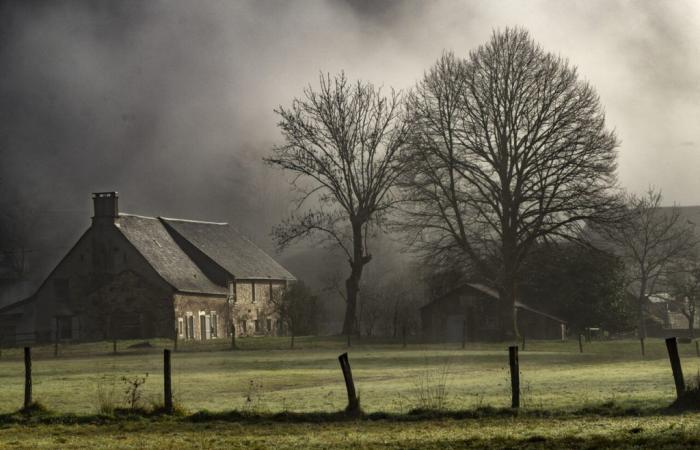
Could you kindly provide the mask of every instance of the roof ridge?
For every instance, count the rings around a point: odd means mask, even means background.
[[[214,222],[210,221],[194,220],[189,219],[171,218],[160,216],[158,216],[158,219],[168,221],[175,221],[193,223],[209,224],[214,225],[229,225],[229,223],[227,222]]]
[[[156,217],[140,215],[128,213],[119,212],[119,217],[134,217],[146,219],[151,219],[155,220],[157,219]]]

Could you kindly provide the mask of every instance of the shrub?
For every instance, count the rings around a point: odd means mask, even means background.
[[[125,397],[125,401],[129,409],[134,410],[141,409],[140,405],[142,398],[142,386],[146,383],[148,376],[148,372],[143,376],[139,376],[137,375],[130,378],[125,376],[120,379],[125,383],[126,387],[124,391]]]
[[[113,375],[103,375],[98,381],[96,386],[97,400],[97,413],[102,414],[109,415],[113,414],[118,405],[116,381],[116,377]]]
[[[448,364],[446,364],[441,367],[435,368],[428,368],[419,374],[415,382],[415,387],[414,391],[417,410],[429,410],[436,411],[445,409],[447,401]]]
[[[670,407],[674,409],[687,410],[700,410],[700,369],[688,384],[686,382],[686,389],[682,396],[676,399]]]
[[[34,401],[27,406],[20,409],[19,413],[26,416],[42,415],[50,413],[49,412],[48,408],[42,403],[39,401]]]
[[[257,382],[253,380],[250,380],[248,386],[244,399],[244,411],[248,413],[260,412],[260,411],[264,410],[263,405],[263,397],[262,390],[263,386],[261,382]]]

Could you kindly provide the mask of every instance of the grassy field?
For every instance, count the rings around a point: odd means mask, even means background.
[[[517,418],[488,415],[483,419],[444,417],[407,421],[385,420],[315,423],[233,423],[215,418],[202,424],[182,419],[149,419],[103,424],[60,425],[8,423],[0,427],[0,447],[92,447],[90,439],[99,438],[106,448],[142,448],[145,444],[168,448],[225,446],[268,447],[273,441],[277,447],[399,447],[412,448],[482,446],[487,442],[495,446],[570,447],[605,446],[616,447],[629,442],[653,446],[700,445],[700,414],[669,415],[663,410],[674,400],[675,390],[664,342],[650,339],[647,343],[647,356],[642,360],[636,340],[586,343],[583,355],[578,352],[578,342],[529,342],[520,355],[523,412]],[[303,413],[340,411],[346,406],[346,395],[337,356],[347,349],[364,412],[406,415],[413,409],[435,407],[436,392],[445,388],[445,411],[457,411],[507,407],[510,403],[507,344],[468,345],[464,351],[457,345],[409,345],[406,350],[394,343],[376,341],[356,343],[348,350],[343,340],[297,339],[297,349],[287,350],[287,339],[251,338],[239,340],[240,351],[228,351],[224,342],[183,346],[173,356],[173,384],[177,403],[188,412],[241,410],[249,414],[268,415],[286,411]],[[54,412],[96,415],[101,401],[123,406],[125,385],[121,378],[149,375],[143,389],[144,404],[162,402],[162,347],[171,345],[166,341],[152,341],[153,349],[127,349],[123,342],[117,355],[111,355],[111,342],[61,347],[55,359],[52,347],[34,348],[34,397]],[[4,349],[0,361],[0,414],[17,410],[22,402],[23,367],[19,350]],[[695,380],[700,364],[693,344],[679,344],[686,381]],[[614,404],[617,418],[602,412]]]
[[[302,339],[294,350],[286,349],[287,341],[280,339],[239,339],[242,350],[231,352],[218,347],[224,343],[185,348],[173,355],[173,386],[176,399],[186,410],[209,410],[252,409],[260,411],[337,411],[345,406],[346,396],[337,357],[345,348],[343,341]],[[676,394],[663,340],[648,340],[646,359],[641,358],[637,341],[592,342],[579,354],[577,342],[528,342],[526,351],[520,353],[522,400],[524,409],[571,410],[613,401],[626,407],[655,408],[668,405]],[[404,412],[423,406],[419,398],[433,388],[445,385],[448,409],[467,409],[484,406],[503,407],[509,405],[510,391],[506,344],[469,345],[465,351],[455,345],[410,345],[404,350],[400,345],[376,343],[355,343],[348,353],[364,411]],[[112,394],[114,401],[121,401],[125,385],[121,378],[149,374],[143,389],[144,400],[158,402],[162,387],[162,354],[159,348],[126,350],[127,343],[120,343],[120,354],[112,356],[110,343],[62,347],[59,357],[54,359],[52,347],[34,349],[34,397],[54,411],[91,414],[96,412],[99,390],[103,396]],[[5,350],[0,361],[0,412],[10,412],[21,406],[23,387],[23,367],[19,350]],[[687,382],[696,376],[700,363],[692,344],[679,344]],[[170,344],[155,341],[154,346]]]

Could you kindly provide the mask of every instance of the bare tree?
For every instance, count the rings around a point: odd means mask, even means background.
[[[279,107],[276,112],[281,118],[279,125],[285,140],[285,144],[274,147],[272,156],[265,160],[270,164],[290,171],[294,174],[293,185],[301,194],[297,208],[310,203],[310,208],[287,219],[272,231],[279,249],[298,239],[313,236],[334,244],[346,254],[350,268],[350,274],[345,283],[346,295],[346,310],[342,332],[348,335],[357,333],[356,306],[363,269],[372,257],[367,244],[367,238],[381,223],[383,215],[394,200],[391,192],[400,171],[400,161],[397,157],[406,139],[406,128],[401,116],[401,96],[392,90],[388,97],[370,83],[349,83],[345,74],[334,76],[321,76],[319,89],[305,88],[303,98],[294,100],[290,108]]]
[[[290,347],[294,348],[295,337],[301,334],[315,334],[317,325],[318,313],[318,299],[303,282],[299,281],[290,285],[287,289],[275,291],[271,297],[270,302],[272,311],[277,315],[279,321],[283,324],[290,336]]]
[[[672,263],[669,272],[666,276],[666,283],[669,287],[670,293],[672,296],[672,302],[677,305],[680,311],[686,318],[688,322],[688,328],[690,337],[695,339],[695,321],[698,312],[700,301],[700,252],[697,245],[688,255],[688,256]]]
[[[421,277],[423,268],[412,264],[406,264],[401,267],[372,273],[363,280],[362,291],[358,301],[358,316],[360,328],[368,336],[382,335],[397,338],[404,332],[411,333],[417,330],[419,323],[419,309],[425,301],[425,288],[424,281]]]
[[[519,273],[523,262],[536,242],[546,239],[574,239],[586,221],[606,221],[619,205],[613,194],[616,188],[616,136],[606,129],[603,110],[593,87],[578,78],[577,71],[566,60],[545,51],[523,29],[507,29],[503,32],[495,32],[489,42],[472,51],[464,61],[449,53],[444,54],[418,84],[407,102],[412,133],[406,176],[402,178],[406,201],[402,209],[405,214],[404,228],[409,234],[411,244],[432,257],[460,254],[465,256],[475,274],[493,284],[504,303],[504,323],[512,319],[514,335],[518,335],[515,303]]]
[[[27,277],[28,267],[27,261],[28,255],[32,250],[31,246],[36,244],[32,238],[40,219],[39,211],[16,199],[14,201],[0,202],[0,277],[7,277],[14,280],[20,280]]]
[[[625,220],[613,227],[607,227],[602,230],[613,245],[611,250],[620,256],[625,263],[628,273],[630,289],[634,290],[637,302],[640,338],[646,338],[646,301],[649,295],[653,293],[659,279],[673,262],[688,256],[697,243],[692,224],[684,221],[678,207],[662,208],[662,193],[659,189],[650,188],[645,195],[641,196],[631,194],[627,196],[627,212]]]
[[[375,286],[364,284],[361,293],[358,298],[358,331],[362,334],[363,329],[365,334],[368,338],[374,336],[380,323],[384,312],[386,299],[383,292]]]

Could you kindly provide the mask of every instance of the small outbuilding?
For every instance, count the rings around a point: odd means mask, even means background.
[[[502,304],[497,291],[485,285],[477,283],[466,283],[429,303],[421,308],[422,331],[427,340],[435,342],[458,342],[464,340],[468,342],[481,341],[498,341],[512,328],[512,323],[505,323],[503,311],[506,306]],[[529,339],[564,339],[566,335],[566,321],[557,317],[535,309],[517,300],[516,302],[518,326],[522,335]]]

